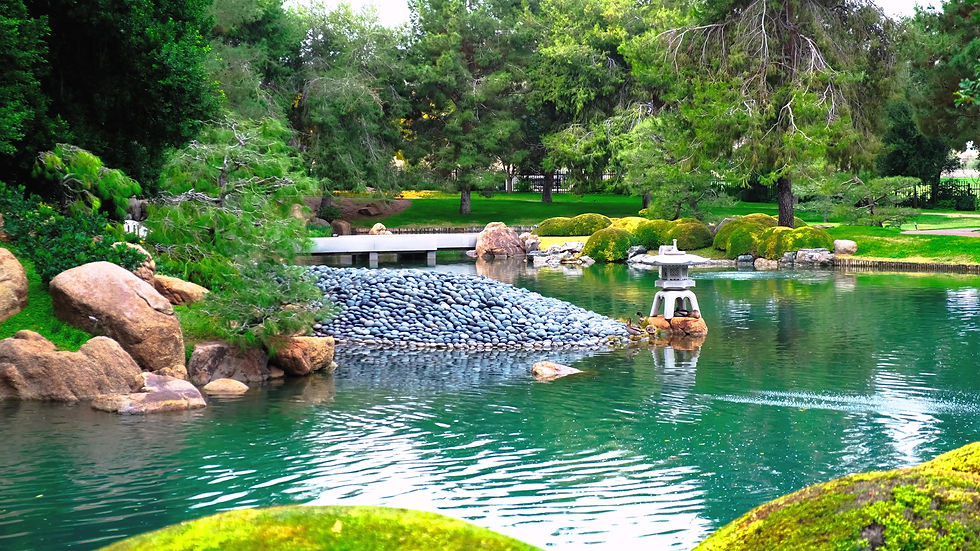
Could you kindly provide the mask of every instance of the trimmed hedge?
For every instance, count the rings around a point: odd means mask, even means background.
[[[833,239],[826,230],[807,226],[795,229],[779,226],[767,229],[758,237],[758,254],[772,260],[776,260],[782,257],[784,253],[806,248],[824,248],[832,250],[833,246]]]
[[[643,221],[633,232],[638,244],[650,250],[656,250],[659,246],[667,243],[666,236],[667,232],[673,227],[673,222],[661,219]]]
[[[743,254],[750,254],[754,256],[758,254],[757,248],[759,237],[767,228],[761,224],[755,223],[744,223],[738,225],[729,235],[723,250],[727,251],[727,257],[733,259]],[[716,248],[718,248],[716,239]]]
[[[434,513],[394,508],[358,506],[285,506],[278,507],[229,511],[190,521],[126,539],[106,547],[104,551],[147,550],[191,551],[203,549],[222,549],[240,551],[278,550],[316,550],[429,551],[475,549],[498,551],[530,551],[538,548],[473,524]]]
[[[536,231],[538,236],[570,236],[575,234],[569,233],[573,219],[566,217],[554,217],[543,220],[539,223]]]
[[[597,231],[591,236],[582,249],[582,254],[590,257],[599,262],[612,262],[626,260],[628,255],[628,249],[635,244],[633,234],[623,229],[610,227]]]
[[[617,218],[612,220],[612,227],[624,229],[636,235],[636,231],[640,224],[649,221],[645,218],[639,217],[631,217]]]
[[[575,232],[568,235],[591,235],[600,230],[612,226],[612,220],[604,215],[593,213],[584,213],[571,218],[571,224],[570,231]]]
[[[678,249],[686,251],[708,247],[712,245],[712,237],[709,228],[703,223],[699,221],[687,222],[675,223],[666,234],[666,241],[669,245],[676,238]]]

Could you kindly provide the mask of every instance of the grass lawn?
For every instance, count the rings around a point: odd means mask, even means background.
[[[904,260],[912,262],[924,262],[970,264],[980,264],[980,238],[974,237],[936,235],[909,235],[901,234],[899,229],[856,226],[839,226],[828,230],[834,239],[850,239],[858,243],[858,253],[853,256],[870,260]]]
[[[476,226],[498,221],[511,225],[533,225],[546,218],[563,216],[569,217],[584,213],[595,212],[611,217],[635,216],[642,206],[639,198],[630,196],[589,194],[578,196],[570,194],[554,194],[552,203],[542,203],[540,194],[526,193],[497,194],[490,198],[482,197],[476,193],[472,194],[471,215],[459,215],[459,194],[440,193],[428,198],[412,199],[412,204],[407,210],[379,220],[384,224],[389,227],[433,226]],[[378,220],[358,222],[368,227]]]
[[[28,295],[28,305],[24,310],[0,324],[0,339],[11,337],[20,330],[27,329],[37,332],[54,343],[59,350],[77,351],[92,336],[87,333],[74,328],[60,321],[54,316],[52,300],[46,286],[41,281],[34,269],[33,263],[18,255],[27,275],[29,288]]]

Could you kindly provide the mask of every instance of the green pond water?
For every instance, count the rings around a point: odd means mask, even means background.
[[[689,549],[715,529],[762,502],[804,486],[853,472],[909,466],[980,438],[980,279],[950,276],[831,273],[696,272],[697,292],[710,332],[700,351],[643,348],[605,352],[499,353],[338,351],[338,372],[265,386],[235,400],[212,400],[206,410],[146,417],[123,417],[54,404],[0,402],[0,549],[92,549],[139,532],[229,509],[286,504],[375,504],[432,510],[479,524],[544,547],[560,549]],[[595,266],[583,272],[529,271],[494,264],[479,271],[611,316],[624,317],[649,308],[656,274],[630,271],[622,266]],[[588,373],[545,384],[528,377],[531,362],[549,358],[570,363]],[[455,264],[437,269],[474,272],[474,264]]]

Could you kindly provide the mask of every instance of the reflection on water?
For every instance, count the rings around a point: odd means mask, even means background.
[[[708,533],[759,503],[804,486],[853,472],[907,466],[980,438],[980,362],[980,279],[962,277],[819,273],[798,274],[695,271],[696,289],[710,333],[705,341],[607,351],[478,352],[339,349],[337,373],[269,383],[237,399],[213,400],[205,410],[152,417],[118,417],[76,407],[37,403],[0,403],[4,441],[0,457],[0,549],[92,549],[131,534],[228,509],[298,503],[366,503],[436,510],[554,549],[690,549]],[[478,269],[521,286],[623,319],[653,301],[655,273],[635,273],[623,266],[593,266],[570,277],[557,270],[530,270],[518,263]],[[538,384],[529,375],[532,362],[545,358],[574,366],[588,373]],[[477,272],[473,262],[434,268]]]

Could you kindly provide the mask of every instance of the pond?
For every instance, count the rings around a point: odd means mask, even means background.
[[[980,278],[926,275],[696,271],[698,295],[710,333],[699,351],[639,348],[596,353],[583,351],[500,353],[339,351],[336,374],[268,385],[240,399],[214,400],[206,410],[151,417],[118,417],[78,407],[33,403],[0,402],[0,549],[94,549],[126,536],[224,510],[282,504],[376,504],[432,510],[471,521],[541,546],[559,549],[689,549],[715,529],[762,502],[804,486],[854,472],[912,465],[980,438]],[[632,272],[623,266],[596,266],[584,271],[523,270],[495,264],[479,271],[605,314],[623,318],[650,307],[656,273]],[[568,362],[588,373],[545,384],[528,377],[530,364],[539,358]],[[436,269],[474,271],[471,263],[441,266]]]

